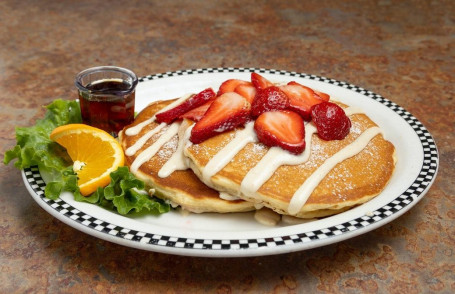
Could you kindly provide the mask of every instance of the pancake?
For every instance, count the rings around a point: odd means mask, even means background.
[[[168,101],[159,101],[152,103],[139,113],[133,123],[122,130],[119,135],[119,140],[125,152],[125,165],[129,166],[131,171],[135,176],[144,181],[149,188],[154,189],[156,196],[168,200],[174,205],[179,205],[184,209],[195,213],[210,212],[226,213],[231,212],[240,212],[254,210],[254,204],[241,200],[225,200],[220,198],[220,193],[202,183],[190,169],[186,170],[178,156],[173,156],[178,159],[174,161],[169,159],[177,152],[179,140],[183,134],[186,128],[181,122],[177,122],[170,125],[163,124],[161,125],[153,120],[154,114],[173,102],[174,100]],[[156,149],[157,153],[149,159],[143,159],[146,150],[153,149],[159,139],[164,141],[164,145]],[[128,148],[134,149],[139,140],[146,139],[146,134],[150,134],[152,130],[159,131],[148,139],[136,152]],[[169,168],[165,171],[170,174],[165,176],[159,175],[160,171],[167,162]],[[136,134],[132,134],[134,128],[140,131]],[[167,140],[163,140],[166,136],[170,136]],[[173,170],[176,168],[185,170]],[[143,164],[138,164],[142,160]],[[172,166],[174,162],[177,166]],[[143,125],[142,129],[139,128]]]
[[[342,140],[324,141],[318,137],[315,126],[311,122],[306,125],[306,149],[302,155],[294,156],[278,147],[270,148],[258,142],[252,126],[252,121],[242,128],[215,136],[199,144],[187,144],[184,153],[190,160],[190,166],[198,177],[205,183],[215,189],[236,195],[243,199],[265,206],[281,214],[305,218],[323,217],[339,213],[370,200],[382,191],[391,177],[395,167],[394,146],[389,141],[385,140],[380,130],[374,122],[359,110],[341,105],[349,116],[352,124],[349,135]],[[245,146],[242,142],[247,142]]]

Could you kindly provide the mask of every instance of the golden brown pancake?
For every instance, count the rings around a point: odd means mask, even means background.
[[[329,158],[360,136],[366,129],[378,126],[364,114],[352,114],[350,117],[352,125],[349,135],[344,140],[325,141],[319,138],[317,134],[312,134],[312,143],[305,148],[311,148],[310,158],[305,163],[294,165],[281,165],[273,174],[256,192],[241,191],[241,183],[247,174],[261,159],[265,155],[269,148],[259,142],[249,143],[223,168],[205,183],[215,189],[239,196],[243,199],[263,205],[281,214],[289,214],[288,207],[294,194],[315,171]],[[337,164],[319,183],[299,211],[292,214],[301,218],[310,218],[327,216],[342,212],[367,201],[379,194],[387,184],[393,173],[395,164],[394,146],[379,133],[368,144],[360,153]],[[203,170],[211,158],[230,142],[241,129],[215,136],[199,144],[189,144],[185,150],[185,155],[189,157],[191,169],[202,179]]]
[[[178,135],[174,135],[166,144],[165,143],[152,158],[141,165],[137,171],[132,171],[135,176],[144,181],[147,186],[155,190],[155,195],[164,199],[169,199],[171,203],[176,204],[189,211],[198,213],[205,212],[217,212],[221,213],[249,211],[254,209],[254,204],[241,200],[234,200],[230,201],[221,199],[219,192],[207,186],[200,181],[190,169],[184,170],[177,170],[168,176],[163,178],[157,175],[160,169],[177,149],[178,139]],[[133,145],[145,134],[159,125],[159,123],[153,121],[145,126],[138,134],[129,136],[125,134],[125,130],[142,122],[150,118],[157,112],[173,101],[159,101],[152,103],[139,113],[133,123],[125,128],[119,135],[119,140],[124,150],[126,150]],[[155,142],[163,133],[167,127],[153,136],[132,156],[125,155],[125,164],[130,167],[138,155],[144,150]]]

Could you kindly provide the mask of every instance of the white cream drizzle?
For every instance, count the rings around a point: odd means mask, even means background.
[[[148,132],[143,136],[136,141],[136,143],[127,149],[126,149],[125,153],[127,156],[131,156],[135,154],[139,149],[143,147],[143,146],[151,137],[157,133],[167,125],[166,123],[162,123],[156,127]]]
[[[240,198],[238,197],[225,192],[219,192],[219,197],[224,200],[231,201],[239,200]]]
[[[273,174],[281,165],[297,165],[306,162],[310,157],[312,136],[316,132],[316,128],[312,122],[305,124],[305,136],[306,148],[301,154],[295,155],[288,152],[279,147],[271,147],[268,151],[255,166],[247,173],[240,186],[240,190],[243,194],[250,195],[254,194]]]
[[[150,118],[136,125],[125,130],[125,135],[130,136],[136,135],[146,126],[151,123],[155,121],[156,117],[156,114],[158,114],[166,111],[179,105],[192,96],[192,94],[186,94],[170,104],[163,108]]]
[[[147,148],[136,157],[131,166],[131,170],[133,173],[137,171],[141,165],[149,160],[158,152],[160,148],[174,136],[178,133],[180,122],[173,122],[169,127],[159,139]]]
[[[211,159],[209,161],[203,169],[202,172],[202,176],[203,182],[210,182],[210,178],[226,166],[238,152],[246,146],[250,142],[254,142],[258,140],[254,131],[254,122],[248,122],[243,130],[237,132],[233,140],[232,140],[224,147]]]
[[[177,170],[185,170],[189,167],[188,162],[189,159],[185,157],[183,152],[185,145],[185,140],[189,139],[190,134],[188,133],[188,129],[185,124],[188,122],[183,122],[180,126],[178,132],[178,144],[177,149],[161,168],[158,173],[159,177],[163,178],[167,177]]]
[[[125,130],[125,135],[130,136],[136,135],[147,125],[155,121],[155,116],[152,116],[152,117],[136,125]]]
[[[333,168],[339,163],[357,154],[365,148],[372,138],[383,132],[377,127],[373,127],[364,131],[356,140],[339,151],[329,158],[313,173],[306,180],[294,194],[288,207],[288,211],[292,216],[298,213],[304,205],[316,187]]]

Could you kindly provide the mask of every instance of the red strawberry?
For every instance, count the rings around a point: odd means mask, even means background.
[[[236,79],[228,79],[221,84],[217,94],[217,96],[220,96],[225,93],[230,92],[234,92],[237,86],[242,85],[240,84],[252,85],[250,82],[242,80]]]
[[[275,86],[271,86],[264,89],[258,91],[253,101],[251,108],[251,112],[252,116],[256,117],[263,113],[267,111],[279,110],[289,108],[289,99],[285,93]]]
[[[346,115],[344,111],[341,107],[334,103],[330,102],[323,102],[313,106],[311,110],[311,116],[313,121],[316,126],[318,134],[321,139],[328,140],[341,140],[345,138],[349,133],[351,125],[351,121]]]
[[[245,98],[247,99],[250,104],[252,103],[255,96],[257,92],[255,87],[254,87],[252,83],[248,83],[250,84],[240,84],[235,88],[234,92],[235,92],[241,95]]]
[[[183,114],[203,104],[216,96],[215,92],[210,88],[208,88],[195,95],[192,96],[183,102],[175,107],[163,112],[156,114],[156,120],[160,123],[164,122],[168,124],[172,123],[172,122],[180,117]]]
[[[234,92],[229,92],[217,97],[210,106],[205,114],[194,126],[191,132],[190,141],[195,144],[201,143],[207,139],[216,135],[233,129],[245,123],[249,119],[250,105],[246,99],[240,95]]]
[[[251,75],[251,81],[256,89],[259,90],[264,89],[268,87],[273,86],[273,83],[272,83],[268,80],[262,76],[254,72]]]
[[[315,90],[305,86],[301,85],[301,84],[294,81],[292,81],[287,84],[289,85],[296,85],[301,86],[313,91],[313,96],[318,99],[325,101],[329,101],[330,97],[328,94],[318,91]]]
[[[268,146],[278,146],[292,153],[297,154],[302,153],[305,148],[305,131],[304,122],[301,116],[294,112],[285,110],[277,111],[264,112],[256,119],[254,127],[259,141]]]
[[[179,117],[180,119],[184,119],[185,118],[190,119],[196,122],[200,120],[204,115],[210,106],[212,104],[213,100],[210,100],[204,104],[189,111]]]
[[[318,96],[318,98],[324,101],[328,101],[330,100],[330,96],[327,94],[319,91],[313,90],[316,96]]]
[[[289,97],[290,103],[289,109],[294,111],[301,115],[305,120],[310,120],[311,116],[310,112],[312,106],[323,102],[323,100],[317,98],[313,90],[312,89],[295,82],[291,82],[286,85],[278,87]]]

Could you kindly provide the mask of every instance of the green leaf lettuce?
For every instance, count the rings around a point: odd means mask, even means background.
[[[47,110],[44,119],[38,120],[33,127],[16,127],[16,137],[17,145],[5,153],[4,164],[9,164],[12,160],[17,159],[14,164],[17,168],[22,169],[32,166],[38,166],[41,173],[46,173],[46,180],[45,197],[56,200],[63,191],[72,192],[75,200],[93,203],[111,209],[116,210],[121,214],[126,214],[130,212],[139,212],[145,210],[155,214],[163,213],[169,211],[169,204],[154,197],[150,197],[144,190],[144,183],[131,174],[127,167],[121,167],[111,174],[111,183],[104,188],[100,188],[94,193],[87,197],[82,196],[77,185],[77,177],[72,168],[72,162],[64,148],[49,138],[50,133],[58,126],[74,123],[82,123],[79,102],[59,99],[46,106]]]
[[[129,171],[127,167],[119,167],[118,169],[110,174],[111,180],[110,184],[103,188],[98,188],[97,191],[88,197],[81,196],[80,194],[74,197],[78,201],[82,201],[92,203],[111,209],[117,210],[119,214],[125,215],[131,212],[140,212],[144,209],[154,214],[159,214],[168,212],[170,208],[169,204],[157,198],[149,196],[145,189],[144,182],[138,179],[132,174]]]

